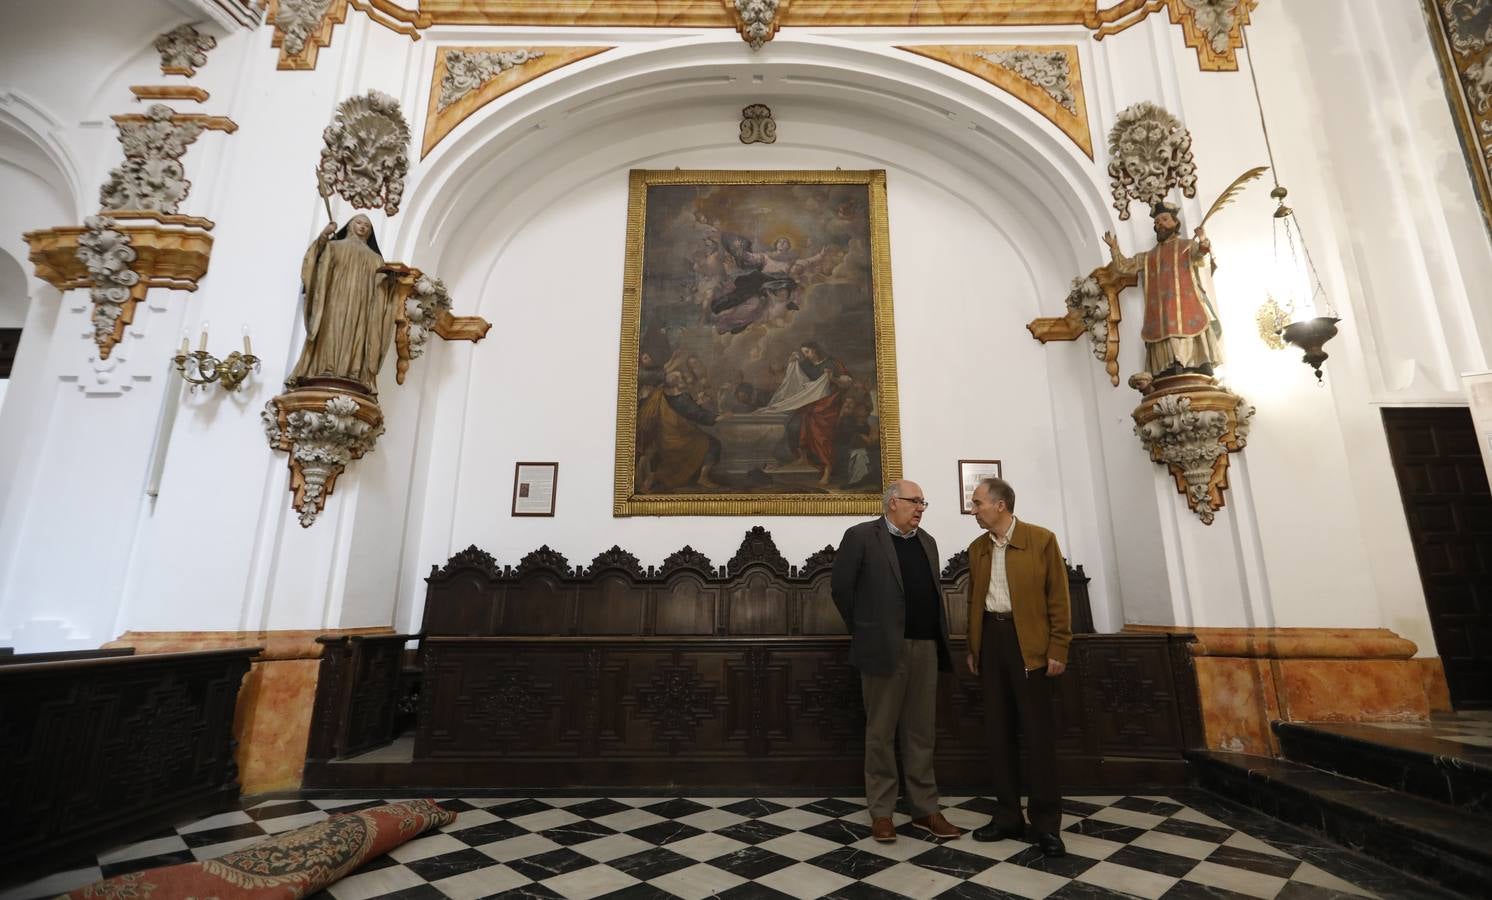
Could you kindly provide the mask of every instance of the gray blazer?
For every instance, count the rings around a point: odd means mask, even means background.
[[[833,561],[831,583],[833,600],[851,636],[850,662],[864,674],[889,676],[895,669],[905,638],[906,606],[902,576],[890,530],[882,517],[847,528]],[[951,656],[948,647],[948,625],[946,609],[942,601],[936,542],[924,528],[917,532],[940,593],[938,608],[940,631],[938,643],[939,669],[952,672]]]

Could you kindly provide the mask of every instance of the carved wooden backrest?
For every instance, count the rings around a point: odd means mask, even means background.
[[[814,554],[800,567],[789,565],[764,527],[750,528],[735,556],[723,567],[686,546],[657,566],[643,567],[634,556],[616,546],[596,557],[589,566],[572,566],[566,558],[546,546],[525,556],[517,566],[503,566],[475,545],[453,556],[444,567],[431,568],[421,633],[428,636],[816,636],[844,634],[846,630],[831,599],[830,576],[834,550],[829,546]],[[941,582],[952,637],[966,634],[968,575],[967,552],[959,552],[943,569]],[[1086,578],[1080,566],[1068,569],[1075,633],[1093,631]]]

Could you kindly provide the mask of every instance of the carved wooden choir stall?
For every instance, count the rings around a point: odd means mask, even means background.
[[[472,546],[431,571],[421,635],[326,638],[305,776],[306,787],[446,785],[475,787],[640,786],[740,787],[851,786],[862,780],[863,715],[858,673],[847,663],[848,637],[830,597],[831,547],[792,567],[758,526],[723,568],[687,546],[652,568],[616,546],[580,568],[547,547],[528,555],[514,568]],[[1185,775],[1184,749],[1201,745],[1200,713],[1186,634],[1092,634],[1085,575],[1070,568],[1076,636],[1059,695],[1059,750],[1062,776],[1068,785],[1179,783]],[[944,784],[981,785],[985,761],[979,681],[965,673],[940,677],[937,770]],[[968,572],[966,554],[959,554],[942,573],[955,659],[963,660]],[[414,712],[413,745],[358,756],[394,740],[402,714]],[[404,671],[404,643],[418,638],[418,667]]]

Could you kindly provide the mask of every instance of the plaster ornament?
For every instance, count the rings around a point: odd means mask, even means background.
[[[976,56],[1010,71],[1039,88],[1070,113],[1077,115],[1076,101],[1072,89],[1070,60],[1068,54],[1062,50],[1050,51],[1041,51],[1019,48],[1020,49],[976,51]]]
[[[162,73],[168,74],[195,75],[196,69],[205,65],[207,61],[206,52],[216,47],[216,37],[200,33],[190,24],[183,24],[155,38],[153,46],[160,56]]]
[[[271,448],[289,450],[292,475],[293,505],[298,510],[301,527],[310,527],[321,512],[337,478],[349,463],[371,451],[384,429],[381,410],[369,401],[341,394],[329,395],[324,393],[312,399],[320,404],[319,408],[295,408],[291,395],[283,395],[267,403],[261,417]]]
[[[409,165],[408,151],[411,135],[397,100],[376,90],[371,90],[365,94],[350,98],[339,105],[331,123],[323,132],[324,145],[317,171],[319,193],[324,199],[336,192],[356,208],[367,209],[382,207],[388,216],[398,213]]]
[[[1479,53],[1492,43],[1492,5],[1484,0],[1436,0],[1451,43],[1456,51],[1462,53]]]
[[[78,237],[77,255],[87,270],[92,283],[89,293],[93,304],[92,321],[100,359],[107,359],[114,345],[122,335],[123,317],[128,306],[138,299],[133,295],[141,277],[129,267],[138,257],[127,236],[115,230],[116,224],[112,219],[102,216],[91,216],[85,219],[86,233]]]
[[[1134,413],[1135,433],[1153,461],[1166,465],[1190,508],[1207,526],[1213,523],[1216,511],[1224,505],[1223,492],[1227,485],[1228,454],[1244,448],[1254,409],[1243,398],[1200,376],[1176,376],[1149,383],[1136,384],[1148,393]]]
[[[772,39],[780,26],[779,16],[787,4],[786,0],[726,0],[727,10],[735,14],[737,29],[753,50],[760,50],[764,44]]]
[[[487,51],[453,49],[444,54],[445,74],[441,83],[437,111],[442,112],[450,106],[506,71],[544,57],[544,51],[533,49],[510,49]]]
[[[1181,0],[1191,13],[1196,27],[1206,39],[1213,53],[1221,55],[1230,52],[1231,33],[1239,23],[1239,14],[1245,0]]]
[[[1115,207],[1121,220],[1128,220],[1130,203],[1138,201],[1150,208],[1163,201],[1173,188],[1179,187],[1184,197],[1193,198],[1196,192],[1196,169],[1189,132],[1175,116],[1153,103],[1141,102],[1121,111],[1109,135],[1109,152],[1111,160],[1108,167]]]
[[[430,339],[442,317],[451,315],[452,300],[442,279],[422,274],[415,281],[411,294],[404,302],[404,328],[407,336],[396,337],[396,341],[402,340],[405,344],[398,356],[397,382],[402,384],[410,361],[421,358]]]
[[[140,119],[118,122],[119,136],[126,158],[122,165],[111,170],[109,178],[100,188],[100,202],[104,211],[139,210],[175,214],[191,187],[180,160],[187,148],[202,132],[205,126],[202,120],[177,116],[171,108],[161,104],[153,104]]]
[[[284,36],[281,45],[283,54],[296,56],[302,53],[310,36],[319,30],[334,0],[278,0],[274,17],[275,28]]]
[[[776,124],[770,108],[763,104],[751,104],[743,109],[739,139],[743,144],[760,143],[776,143]]]
[[[1091,275],[1074,279],[1066,301],[1067,308],[1077,313],[1090,340],[1095,357],[1101,361],[1107,361],[1106,355],[1109,342],[1109,330],[1110,302],[1100,286],[1096,277]]]

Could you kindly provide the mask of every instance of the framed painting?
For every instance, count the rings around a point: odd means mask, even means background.
[[[791,171],[633,170],[630,185],[619,373],[614,515],[786,515],[879,514],[882,486],[901,476],[885,171]]]
[[[1001,460],[968,460],[960,459],[958,463],[959,484],[961,503],[961,513],[973,515],[972,500],[973,494],[983,479],[991,477],[1003,477]]]

